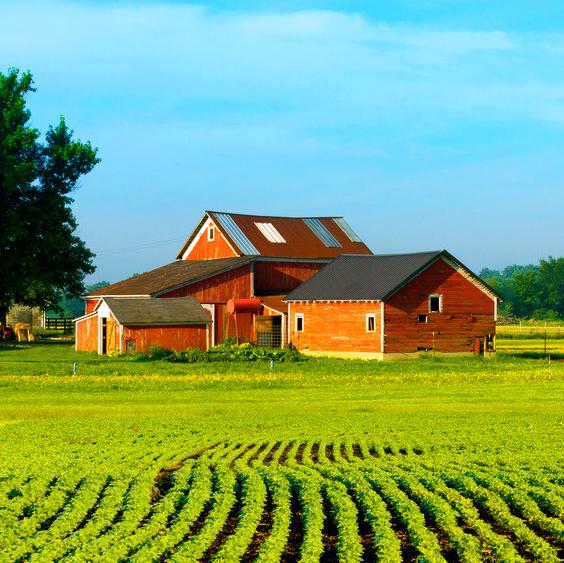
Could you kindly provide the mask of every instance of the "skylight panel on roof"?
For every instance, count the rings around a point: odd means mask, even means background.
[[[363,242],[360,238],[353,230],[343,217],[333,219],[335,223],[336,223],[352,242]]]
[[[238,247],[241,252],[246,255],[260,255],[260,253],[247,237],[229,214],[225,213],[213,213],[213,215]]]
[[[255,224],[268,241],[272,243],[286,243],[286,241],[278,231],[273,225],[272,223],[261,223],[255,222]]]
[[[342,246],[337,240],[317,218],[307,218],[303,220],[308,226],[318,237],[325,245],[327,247],[333,248],[337,248]]]

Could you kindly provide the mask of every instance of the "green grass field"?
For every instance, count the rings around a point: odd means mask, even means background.
[[[564,362],[540,360],[502,352],[493,358],[428,358],[403,362],[375,362],[320,359],[271,365],[267,362],[187,364],[140,361],[74,352],[68,344],[43,344],[0,348],[0,555],[1,561],[281,561],[445,561],[557,561],[564,556]]]

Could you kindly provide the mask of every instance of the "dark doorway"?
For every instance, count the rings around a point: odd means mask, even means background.
[[[107,320],[106,318],[102,318],[102,354],[106,354],[107,352]]]

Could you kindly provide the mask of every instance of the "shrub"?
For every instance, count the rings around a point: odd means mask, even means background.
[[[307,359],[295,349],[267,349],[248,343],[237,345],[225,343],[205,351],[194,347],[181,352],[175,352],[159,346],[151,346],[146,353],[138,353],[133,358],[138,361],[163,361],[179,363],[224,362],[242,361],[247,362],[261,361],[292,362],[303,361]]]
[[[151,345],[147,351],[140,356],[145,356],[149,360],[170,360],[171,357],[175,355],[175,352],[171,350],[158,345]]]

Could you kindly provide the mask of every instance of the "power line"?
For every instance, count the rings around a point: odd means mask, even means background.
[[[176,238],[142,243],[140,244],[128,247],[123,247],[98,251],[94,251],[97,257],[102,256],[109,256],[142,250],[154,248],[180,242],[184,240],[181,236]]]

